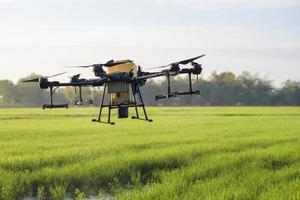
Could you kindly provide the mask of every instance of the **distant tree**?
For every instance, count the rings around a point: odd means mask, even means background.
[[[240,97],[242,93],[243,85],[241,81],[231,72],[226,72],[218,74],[215,72],[213,72],[209,80],[210,80],[211,84],[210,93],[210,100],[213,106],[214,105],[235,105],[239,103]]]
[[[251,75],[251,74],[247,72],[243,72],[239,77],[238,75],[238,79],[242,85],[242,89],[241,87],[239,98],[241,99],[239,101],[246,105],[266,105],[270,104],[274,93],[274,89],[271,83],[271,81],[263,79],[258,77],[258,75]]]
[[[299,106],[300,104],[300,82],[297,82],[289,80],[285,82],[280,92],[279,92],[282,99],[281,99],[283,104],[288,105],[295,105]]]
[[[16,100],[18,95],[18,93],[17,89],[13,83],[14,82],[12,82],[8,80],[3,80],[1,81],[0,82],[0,106],[3,107],[7,107],[14,106],[16,104]]]
[[[62,96],[63,94],[65,98],[68,103],[74,103],[75,99],[75,92],[74,88],[69,87],[65,87],[63,88],[62,88],[60,92],[61,92]]]
[[[79,95],[80,97],[79,87],[76,87],[76,90],[75,87],[65,87],[60,90],[61,95],[64,97],[65,101],[69,103],[70,104],[74,104],[75,101],[79,101],[80,99]],[[97,94],[95,94],[97,90],[97,89],[86,87],[82,87],[82,96],[84,101],[92,100],[95,101],[95,100],[98,102],[95,95]]]
[[[163,78],[158,80],[147,80],[147,83],[141,89],[144,101],[146,105],[182,106],[191,105],[243,105],[300,105],[300,83],[289,80],[285,82],[281,88],[275,88],[270,80],[261,78],[257,75],[253,75],[245,71],[241,75],[237,76],[231,72],[223,72],[221,73],[213,72],[208,79],[200,78],[198,83],[193,78],[193,90],[200,90],[201,95],[197,97],[193,95],[181,96],[169,99],[155,100],[155,96],[161,94],[167,94],[167,79]],[[24,106],[29,107],[40,106],[49,101],[49,91],[40,89],[37,83],[22,83],[20,79],[17,84],[7,80],[0,81],[0,107],[5,107]],[[79,100],[78,94],[76,95],[73,87],[64,87],[56,89],[54,96],[55,103],[69,103],[71,106],[75,100]],[[99,87],[93,88],[87,87],[82,89],[84,101],[93,100],[95,106],[99,106],[103,91],[103,87]],[[172,92],[178,91],[180,92],[189,90],[187,77],[183,75],[171,78],[171,88]],[[35,74],[30,74],[26,79],[39,76]],[[107,102],[107,97],[105,101]]]
[[[48,95],[45,90],[40,90],[38,83],[23,83],[22,80],[30,79],[32,78],[39,77],[39,75],[35,74],[31,74],[19,80],[16,86],[18,91],[18,101],[17,99],[18,105],[19,105],[31,107],[35,106],[39,106],[43,104],[48,101]]]

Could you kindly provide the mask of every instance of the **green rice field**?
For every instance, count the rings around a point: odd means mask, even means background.
[[[97,115],[98,108],[77,108],[54,110],[30,109],[0,109],[0,200],[25,199],[49,199],[53,200],[74,199],[110,199],[183,200],[197,199],[209,200],[220,199],[224,200],[281,199],[300,200],[300,107],[150,107],[148,113],[153,123],[131,119],[116,119],[116,112],[112,117],[116,125],[94,123],[90,120]]]

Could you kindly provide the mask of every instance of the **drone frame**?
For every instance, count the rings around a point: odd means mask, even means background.
[[[130,118],[135,119],[143,120],[151,122],[154,120],[148,118],[148,117],[145,106],[140,89],[140,86],[136,83],[132,82],[131,84],[130,82],[132,92],[131,93],[133,98],[133,102],[124,103],[122,104],[113,105],[109,99],[111,98],[111,94],[107,92],[107,89],[108,83],[105,83],[104,86],[103,92],[100,104],[100,107],[97,120],[96,118],[91,121],[96,122],[105,123],[113,125],[115,124],[115,122],[111,122],[111,110],[116,109],[122,107],[134,107],[135,109],[135,115],[137,116],[133,116]],[[102,112],[105,107],[109,108],[108,109],[108,118],[107,122],[101,121],[102,117]],[[142,107],[144,115],[145,118],[140,118],[138,107]],[[105,98],[106,94],[108,97],[108,104],[105,104]],[[139,100],[140,102],[138,103],[136,95],[138,95]]]
[[[50,89],[49,93],[49,104],[44,104],[42,109],[51,108],[69,108],[68,104],[54,104],[53,97],[56,90],[60,87],[75,87],[75,93],[77,94],[76,88],[79,87],[79,101],[75,101],[75,105],[83,105],[82,91],[82,87],[95,87],[104,86],[103,92],[100,103],[98,115],[97,119],[93,119],[92,121],[114,125],[116,123],[111,121],[111,110],[115,109],[119,109],[119,117],[122,118],[128,117],[128,110],[122,110],[121,108],[135,107],[135,115],[130,118],[135,119],[144,120],[152,123],[153,120],[148,118],[148,117],[143,99],[140,88],[145,84],[148,79],[159,77],[166,76],[167,80],[167,94],[162,94],[154,96],[156,100],[176,97],[182,95],[193,95],[195,94],[200,95],[200,91],[196,90],[193,90],[192,78],[192,74],[197,75],[197,82],[198,80],[198,75],[202,73],[202,68],[200,64],[193,61],[205,55],[200,56],[163,66],[158,68],[171,66],[171,68],[156,72],[143,72],[139,66],[138,69],[138,76],[134,78],[131,70],[129,73],[121,72],[117,72],[109,74],[104,73],[102,74],[95,74],[97,78],[91,79],[79,79],[80,74],[71,77],[71,82],[67,83],[61,83],[57,81],[51,82],[47,79],[64,73],[61,73],[53,76],[36,78],[22,81],[25,82],[40,82],[40,89]],[[116,82],[117,81],[130,85],[131,89],[129,101],[125,103],[112,103],[112,95],[114,92],[109,91],[108,87],[110,83]],[[172,92],[171,87],[171,77],[181,74],[188,74],[188,83],[189,89],[188,91]],[[78,66],[81,67],[93,67],[99,69],[101,71],[102,66],[109,67],[125,63],[109,61],[105,64],[96,64],[88,66]],[[103,108],[108,107],[108,117],[107,121],[102,120]],[[185,65],[189,63],[192,63],[193,68],[186,68],[180,69],[179,65]],[[142,107],[144,118],[140,118],[139,109],[141,107]],[[106,98],[108,98],[108,103],[104,103]],[[121,117],[120,112],[126,112]],[[133,61],[125,61],[129,63]]]
[[[54,104],[53,101],[54,103],[53,98],[53,96],[55,92],[59,87],[60,86],[55,86],[55,87],[51,85],[48,87],[50,88],[49,91],[49,104],[45,104],[41,107],[44,109],[49,108],[49,109],[58,108],[64,108],[68,109],[69,108],[68,104]]]

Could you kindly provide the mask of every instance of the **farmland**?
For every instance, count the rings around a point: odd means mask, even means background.
[[[42,199],[63,199],[67,197],[79,199],[93,196],[99,199],[106,197],[121,199],[255,199],[300,199],[300,108],[296,107],[153,107],[148,110],[150,117],[155,121],[151,123],[138,120],[126,119],[117,119],[113,116],[116,126],[92,123],[91,119],[97,114],[97,109],[89,108],[62,110],[21,109],[0,109],[0,200],[20,199],[26,197],[38,197]]]

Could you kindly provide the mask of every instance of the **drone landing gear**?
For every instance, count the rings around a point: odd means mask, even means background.
[[[196,90],[197,91],[193,91],[192,84],[192,79],[191,75],[192,73],[190,70],[188,74],[189,86],[189,91],[185,92],[171,92],[170,75],[167,75],[168,85],[168,94],[163,94],[155,96],[155,100],[157,101],[157,100],[169,98],[174,98],[175,96],[175,98],[181,95],[192,95],[197,94],[195,95],[200,95],[200,91]]]
[[[101,101],[99,113],[98,114],[98,118],[96,119],[92,119],[92,122],[106,123],[108,124],[115,125],[115,123],[110,121],[110,119],[111,108],[110,108],[111,106],[109,102],[109,105],[104,105],[105,93],[106,95],[107,83],[106,85],[105,83],[104,88]],[[101,121],[101,118],[103,107],[109,107],[108,116],[108,120],[107,122]],[[109,101],[110,102],[110,98]]]
[[[55,104],[57,105],[44,104],[42,108],[44,109],[49,108],[47,109],[60,108],[64,108],[68,109],[68,107],[69,109],[68,104]]]
[[[138,85],[133,83],[131,85],[132,89],[132,93],[134,102],[126,103],[122,104],[114,105],[111,104],[111,96],[109,93],[109,103],[108,105],[104,105],[104,101],[106,93],[107,85],[106,83],[104,86],[104,88],[100,106],[100,108],[97,119],[93,119],[92,122],[97,122],[104,123],[108,124],[115,125],[115,122],[111,122],[111,111],[112,109],[116,109],[134,107],[135,109],[136,116],[132,116],[132,119],[136,119],[143,120],[151,122],[154,120],[148,118],[145,107],[140,90]],[[108,107],[108,118],[107,122],[105,122],[101,121],[101,119],[102,111],[104,107]],[[139,117],[138,107],[142,107],[144,113],[145,119]],[[140,102],[138,105],[136,95],[137,93],[140,101]]]
[[[90,105],[94,104],[93,103],[93,99],[92,101],[91,99],[87,101],[75,101],[74,105],[77,106],[82,106],[86,104],[86,103]]]
[[[140,89],[138,84],[131,83],[133,84],[131,84],[133,97],[134,101],[133,104],[135,108],[135,110],[136,116],[133,116],[130,118],[135,119],[144,120],[150,122],[154,121],[153,120],[148,118],[144,103],[142,97]],[[143,109],[145,119],[144,117],[144,119],[139,117],[138,108],[138,107],[142,107]],[[139,100],[140,100],[140,104],[137,103],[136,94],[138,94]]]
[[[50,101],[50,104],[44,104],[42,108],[44,109],[49,108],[47,109],[60,108],[64,108],[68,109],[69,108],[68,104],[53,104],[53,95],[55,91],[58,87],[55,87],[53,90],[53,86],[50,86],[50,93],[49,97]]]
[[[83,101],[82,92],[82,87],[80,86],[78,86],[79,88],[79,100],[76,100],[74,104],[76,105],[74,106],[82,106],[86,103],[90,104],[91,105],[93,104],[93,100],[89,99],[87,102]],[[76,85],[75,88],[75,94],[77,94],[77,87]]]
[[[131,116],[131,119],[144,120],[144,121],[153,122],[153,120],[152,119],[148,119],[138,118],[135,116]]]

